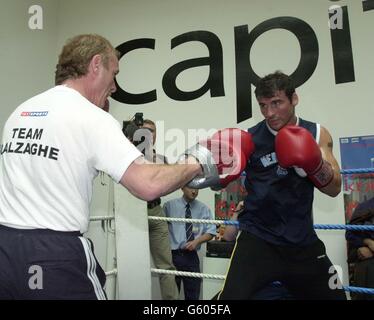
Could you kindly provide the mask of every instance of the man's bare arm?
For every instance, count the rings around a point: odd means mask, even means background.
[[[330,163],[333,169],[334,174],[333,178],[330,183],[326,186],[320,189],[320,191],[332,197],[336,196],[340,193],[341,189],[341,184],[342,180],[341,179],[340,168],[338,163],[333,154],[333,141],[331,136],[327,129],[321,126],[320,140],[319,145],[321,149],[323,159],[324,159]]]
[[[121,178],[120,183],[130,191],[135,196],[143,200],[150,201],[162,196],[170,193],[185,185],[193,178],[197,175],[202,173],[201,167],[194,159],[190,160],[189,164],[176,164],[170,165],[158,164],[154,164],[145,160],[144,158],[138,158],[130,165]]]

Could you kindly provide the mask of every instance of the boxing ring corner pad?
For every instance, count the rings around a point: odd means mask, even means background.
[[[117,263],[117,300],[151,300],[151,271],[148,226],[147,203],[136,198],[120,185],[115,185],[114,190],[116,239]]]

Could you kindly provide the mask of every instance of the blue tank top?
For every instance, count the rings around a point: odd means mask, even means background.
[[[240,229],[247,231],[270,243],[287,246],[288,245],[307,246],[318,239],[313,227],[312,208],[314,193],[314,186],[309,179],[300,177],[293,168],[283,168],[278,165],[274,148],[275,136],[269,129],[264,120],[248,130],[252,135],[255,146],[255,150],[251,157],[245,170],[246,174],[245,184],[248,194],[244,202],[244,209],[238,218]],[[299,119],[299,125],[311,132],[314,137],[319,136],[319,126],[315,123]]]

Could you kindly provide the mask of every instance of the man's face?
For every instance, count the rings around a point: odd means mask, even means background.
[[[112,93],[116,91],[116,88],[114,80],[115,76],[119,73],[119,65],[117,57],[113,54],[110,58],[108,63],[108,67],[106,68],[101,61],[97,74],[94,103],[99,107],[104,108],[108,98]]]
[[[298,98],[295,92],[293,95],[291,101],[289,99],[286,95],[284,91],[277,91],[273,97],[269,98],[261,97],[257,97],[258,102],[260,106],[260,110],[270,128],[277,131],[286,125],[296,123],[295,108],[298,102]]]
[[[185,187],[182,188],[183,193],[186,200],[186,201],[190,202],[194,200],[198,195],[199,192],[198,189],[193,189],[185,186]]]
[[[144,123],[142,127],[145,128],[149,129],[152,133],[153,141],[153,145],[155,144],[156,138],[156,127],[152,124],[148,123]]]

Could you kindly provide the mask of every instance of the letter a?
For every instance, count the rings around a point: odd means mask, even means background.
[[[338,289],[342,289],[342,284],[340,280],[343,272],[342,267],[334,265],[336,266],[331,266],[329,270],[329,274],[333,274],[330,278],[328,284],[330,289],[333,290]]]
[[[329,8],[330,17],[329,20],[329,25],[330,29],[334,30],[337,29],[343,29],[343,11],[341,7],[337,5],[334,5]]]
[[[42,30],[43,28],[43,10],[41,6],[39,5],[33,5],[29,7],[28,13],[33,15],[29,18],[28,25],[31,30],[38,30],[36,29]]]
[[[31,290],[35,290],[37,289],[42,290],[43,288],[43,272],[41,267],[36,265],[32,265],[34,266],[30,266],[28,273],[31,274],[33,274],[30,278],[28,283]]]

